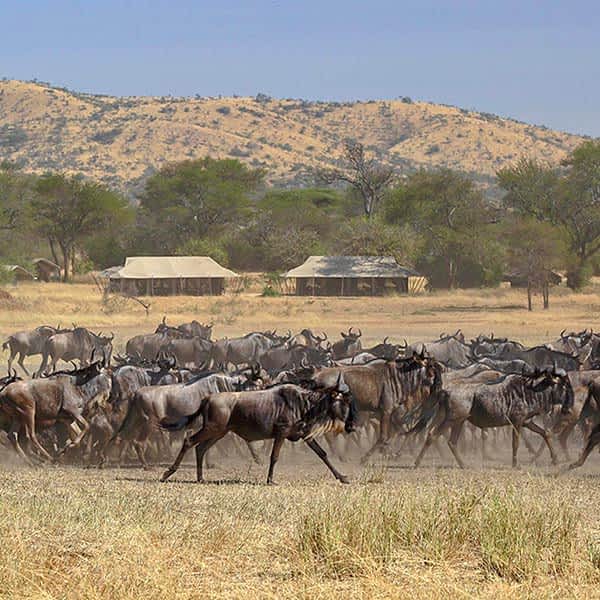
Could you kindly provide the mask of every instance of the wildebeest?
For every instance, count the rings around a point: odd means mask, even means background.
[[[363,456],[362,461],[366,461],[375,451],[385,449],[391,437],[392,415],[400,409],[411,411],[425,401],[431,394],[435,394],[441,387],[442,367],[436,360],[424,354],[414,354],[412,356],[391,361],[377,360],[362,366],[347,366],[326,368],[316,372],[311,379],[319,387],[332,386],[341,371],[355,401],[358,411],[372,413],[379,419],[380,427],[378,439],[369,451]]]
[[[471,350],[469,346],[464,343],[464,337],[461,331],[459,330],[453,335],[444,336],[430,342],[420,342],[407,346],[405,352],[408,355],[414,352],[418,353],[425,352],[447,367],[454,369],[460,369],[466,367],[472,363]]]
[[[153,433],[158,431],[158,424],[164,419],[176,420],[197,410],[206,396],[219,392],[232,391],[238,391],[261,386],[263,382],[258,379],[257,371],[252,370],[251,376],[239,375],[232,377],[218,373],[203,377],[199,377],[186,383],[180,383],[168,385],[142,387],[136,391],[129,405],[127,414],[120,428],[114,437],[131,441],[143,468],[148,467],[145,455],[146,442]],[[258,461],[254,451],[250,449],[254,458]]]
[[[197,337],[191,338],[179,338],[171,339],[162,349],[165,355],[174,357],[178,365],[182,367],[189,366],[193,368],[198,367],[209,362],[211,358],[213,343],[203,338]]]
[[[75,447],[82,441],[89,429],[85,414],[96,404],[103,405],[110,393],[111,385],[110,377],[104,373],[102,360],[85,367],[69,371],[58,372],[46,378],[11,383],[0,394],[0,427],[6,432],[15,451],[28,462],[31,462],[20,445],[18,437],[23,436],[44,459],[53,460],[38,439],[35,430],[46,428],[60,422],[68,426],[71,438],[58,453],[59,457],[70,447]]]
[[[283,345],[284,341],[277,339],[274,332],[254,332],[241,337],[228,339],[224,338],[214,342],[212,350],[212,356],[213,364],[226,366],[230,364],[237,366],[259,362],[260,356],[275,346],[279,345]]]
[[[18,364],[27,375],[30,374],[23,362],[25,357],[42,354],[45,342],[50,337],[60,332],[65,332],[69,330],[56,328],[45,325],[36,328],[30,331],[23,331],[15,333],[9,336],[2,346],[3,350],[10,348],[10,356],[8,360],[8,370],[11,370],[14,358],[19,354]]]
[[[464,467],[464,463],[458,452],[457,444],[463,427],[467,421],[480,428],[511,426],[513,431],[512,466],[517,467],[517,453],[521,431],[524,426],[543,438],[550,451],[552,462],[556,464],[556,456],[548,432],[533,421],[534,417],[549,414],[554,405],[560,405],[563,412],[570,410],[573,405],[573,390],[567,374],[563,371],[537,371],[530,375],[508,375],[496,382],[479,382],[467,383],[463,380],[458,383],[448,385],[438,394],[431,398],[429,409],[425,410],[415,429],[422,430],[432,418],[433,422],[422,449],[415,462],[415,466],[419,465],[427,449],[436,438],[450,428],[448,445],[460,467]]]
[[[515,349],[505,348],[496,357],[501,360],[521,360],[533,367],[542,370],[547,370],[555,368],[567,371],[572,371],[579,370],[581,366],[578,356],[574,354],[565,353],[560,351],[553,350],[545,346],[538,346],[528,349]]]
[[[317,348],[321,347],[322,343],[328,340],[327,334],[323,331],[322,336],[318,336],[313,333],[312,330],[305,328],[299,333],[291,337],[289,341],[290,346],[296,345],[300,345],[311,348]]]
[[[327,466],[334,476],[342,483],[348,483],[348,479],[331,464],[326,453],[314,438],[328,431],[353,431],[355,415],[352,397],[340,373],[334,386],[312,391],[291,384],[287,384],[261,391],[214,394],[204,399],[196,411],[187,417],[175,423],[166,419],[161,422],[162,426],[170,429],[184,427],[199,416],[203,415],[203,425],[201,430],[186,438],[175,461],[162,475],[161,481],[165,481],[176,472],[187,451],[192,448],[196,448],[197,481],[203,482],[203,459],[206,451],[229,432],[233,432],[248,442],[269,439],[274,439],[271,455],[267,483],[272,485],[274,468],[285,440],[295,441],[304,440],[307,444]]]
[[[295,369],[305,365],[324,366],[331,364],[331,357],[328,351],[318,347],[309,347],[298,344],[291,346],[287,344],[286,345],[273,347],[260,355],[258,361],[262,367],[270,374],[276,374],[284,370]]]
[[[94,356],[101,356],[106,363],[110,363],[112,352],[112,342],[114,338],[114,333],[109,337],[94,333],[83,327],[77,327],[71,331],[55,334],[47,338],[42,349],[42,361],[37,372],[38,376],[45,372],[48,366],[48,360],[51,360],[51,371],[55,371],[58,360],[62,360],[66,362],[78,360],[82,366],[86,366],[92,361]]]
[[[359,328],[358,332],[353,332],[353,328],[349,327],[348,333],[341,332],[342,339],[335,342],[332,346],[332,355],[335,360],[351,357],[353,356],[362,350],[362,344],[360,340],[362,336],[362,332]]]
[[[151,334],[143,334],[137,335],[129,339],[126,344],[126,355],[133,357],[138,357],[149,360],[153,359],[163,351],[172,339],[181,338],[184,334],[173,328],[167,328]]]
[[[185,323],[181,324],[176,328],[186,337],[196,337],[201,338],[205,340],[210,340],[212,335],[213,323],[207,324],[203,324],[193,319],[190,323]]]

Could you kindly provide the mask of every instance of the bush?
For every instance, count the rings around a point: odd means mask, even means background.
[[[281,296],[281,292],[276,289],[272,286],[270,285],[266,285],[263,289],[261,295],[263,297],[277,297]]]
[[[231,108],[227,106],[223,106],[216,109],[217,112],[223,115],[229,115],[231,112]]]

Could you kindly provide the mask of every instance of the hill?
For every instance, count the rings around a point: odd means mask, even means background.
[[[144,177],[167,162],[210,155],[216,158],[234,157],[253,165],[267,168],[271,182],[282,186],[308,182],[307,168],[332,162],[338,154],[342,140],[350,137],[361,141],[383,161],[405,173],[421,167],[448,167],[469,173],[483,183],[489,183],[497,169],[527,154],[555,164],[581,141],[582,137],[465,109],[403,99],[398,100],[343,103],[272,99],[261,94],[256,97],[194,98],[155,97],[116,97],[78,93],[40,83],[5,80],[0,82],[0,160],[18,161],[26,169],[38,172],[51,169],[79,172],[130,193],[136,189]]]

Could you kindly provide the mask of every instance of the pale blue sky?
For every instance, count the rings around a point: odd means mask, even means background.
[[[232,95],[254,95],[260,91],[278,97],[347,100],[406,96],[490,112],[568,131],[600,136],[600,1],[463,0],[445,1],[329,0],[275,1],[108,0],[80,2],[61,0],[0,0],[0,76],[21,79],[37,79],[83,91],[121,95]]]

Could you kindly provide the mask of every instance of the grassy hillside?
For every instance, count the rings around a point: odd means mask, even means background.
[[[0,160],[19,161],[27,169],[39,172],[49,169],[79,172],[130,192],[145,175],[167,162],[209,155],[217,158],[236,157],[253,165],[267,167],[271,183],[300,184],[307,178],[307,167],[330,163],[336,157],[342,140],[350,136],[362,141],[385,162],[395,165],[401,173],[420,167],[449,167],[470,173],[484,182],[492,177],[498,168],[524,155],[531,155],[555,164],[582,140],[577,136],[453,107],[403,100],[346,103],[316,103],[299,100],[274,100],[267,97],[235,98],[110,97],[76,93],[38,83],[5,80],[0,82]]]

